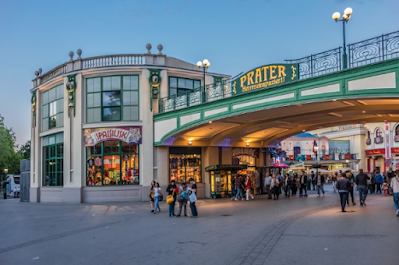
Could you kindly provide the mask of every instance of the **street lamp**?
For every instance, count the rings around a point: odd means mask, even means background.
[[[342,21],[343,23],[343,69],[346,69],[347,67],[347,56],[346,49],[345,30],[345,25],[349,20],[351,17],[353,11],[352,8],[348,7],[344,10],[344,15],[343,15],[341,20],[340,17],[341,16],[339,12],[335,12],[332,16],[333,20],[337,21],[335,22]]]
[[[3,198],[6,199],[7,199],[7,193],[6,186],[7,182],[6,181],[7,177],[8,169],[4,169],[5,177],[3,184],[4,191]]]
[[[203,102],[205,102],[205,77],[206,69],[210,66],[210,62],[206,59],[205,58],[202,62],[200,61],[197,62],[197,67],[199,68],[203,68]]]

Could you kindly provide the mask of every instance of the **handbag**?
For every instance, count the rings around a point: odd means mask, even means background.
[[[192,202],[192,203],[196,201],[197,199],[196,195],[193,191],[189,196],[190,202]]]
[[[149,195],[149,198],[152,199],[154,198],[154,193],[152,191]]]
[[[178,199],[178,202],[183,202],[185,199],[183,195],[180,195]]]
[[[163,195],[161,193],[158,197],[158,201],[163,201]]]
[[[166,199],[166,203],[170,205],[171,204],[175,201],[174,196],[174,190],[172,194],[167,196]]]

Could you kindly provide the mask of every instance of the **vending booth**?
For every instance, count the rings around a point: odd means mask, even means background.
[[[248,165],[214,165],[205,168],[205,171],[210,173],[211,187],[211,196],[213,199],[227,197],[231,196],[231,189],[232,179],[237,176],[237,172],[240,170],[246,169]]]

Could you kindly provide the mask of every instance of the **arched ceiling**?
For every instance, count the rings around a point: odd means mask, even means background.
[[[286,138],[300,133],[306,131],[341,125],[375,122],[389,121],[394,122],[399,121],[399,98],[394,98],[373,98],[358,100],[354,99],[336,100],[286,106],[279,107],[242,114],[224,118],[200,125],[175,134],[173,145],[182,146],[187,146],[188,141],[191,141],[193,146],[232,146],[243,147],[248,143],[250,147],[274,147],[277,143]]]

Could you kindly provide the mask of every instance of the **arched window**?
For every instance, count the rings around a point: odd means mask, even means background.
[[[379,128],[377,128],[376,131],[376,137],[381,137],[382,135],[382,130]]]
[[[380,128],[376,128],[375,133],[375,138],[374,142],[375,144],[379,144],[383,143],[383,132]]]
[[[397,125],[395,129],[395,136],[399,136],[399,125]]]

